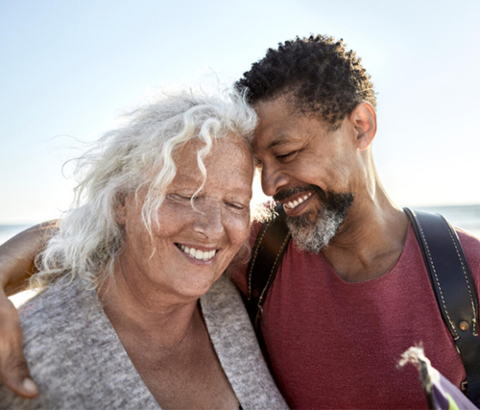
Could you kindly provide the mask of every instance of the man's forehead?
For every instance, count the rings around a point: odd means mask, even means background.
[[[294,108],[292,100],[286,96],[282,96],[272,100],[258,102],[254,107],[257,113],[259,119],[252,143],[254,149],[263,149],[267,150],[277,146],[293,142],[300,142],[312,137],[312,133],[317,134],[327,132],[328,126],[322,122],[314,115],[309,115],[300,112]]]
[[[254,150],[259,149],[269,150],[274,147],[284,145],[296,140],[299,140],[299,138],[294,138],[289,132],[283,131],[276,134],[274,133],[262,135],[261,133],[255,133],[253,141],[253,146]]]
[[[267,151],[277,147],[290,144],[300,144],[310,140],[320,133],[324,133],[321,124],[316,121],[309,124],[306,117],[302,119],[292,117],[290,118],[278,118],[277,121],[272,121],[267,124],[263,123],[259,123],[258,127],[256,128],[252,142],[252,147],[255,153],[263,150]]]
[[[273,121],[286,116],[290,116],[294,115],[296,111],[294,105],[295,105],[293,100],[284,95],[278,97],[270,99],[257,102],[253,107],[258,115],[260,124],[264,124],[266,125]]]

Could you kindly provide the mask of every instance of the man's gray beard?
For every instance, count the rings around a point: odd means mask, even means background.
[[[297,217],[287,217],[286,222],[294,241],[299,249],[306,252],[318,254],[322,249],[326,247],[342,226],[348,213],[348,211],[353,201],[353,194],[337,194],[328,192],[326,202],[322,202],[322,208],[316,212],[312,211]],[[332,195],[336,198],[333,200]]]
[[[295,243],[300,250],[312,253],[318,253],[327,246],[330,241],[336,234],[345,220],[338,214],[333,211],[323,209],[322,211],[317,214],[314,221],[308,221],[308,215],[302,215],[298,217],[287,217],[286,222]]]

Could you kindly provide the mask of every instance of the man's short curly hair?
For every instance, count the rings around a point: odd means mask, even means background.
[[[306,115],[313,114],[321,120],[325,121],[334,128],[338,127],[341,120],[354,109],[357,104],[363,101],[367,101],[375,108],[376,98],[369,75],[361,65],[361,61],[352,50],[347,51],[342,39],[337,41],[331,37],[319,35],[306,38],[298,38],[294,40],[279,44],[278,49],[269,49],[265,57],[252,65],[252,68],[234,85],[237,89],[246,91],[248,101],[253,105],[258,102],[271,100],[281,96],[294,97],[293,101],[295,110]]]

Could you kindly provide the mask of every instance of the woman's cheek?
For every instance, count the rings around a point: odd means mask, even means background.
[[[231,233],[235,238],[234,242],[239,246],[244,243],[247,239],[249,235],[250,231],[250,212],[246,211],[245,213],[235,215],[231,223],[233,232]]]

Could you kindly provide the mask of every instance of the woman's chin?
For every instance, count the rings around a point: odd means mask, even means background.
[[[203,278],[196,277],[188,279],[175,284],[174,289],[177,294],[190,299],[197,299],[207,293],[215,281],[211,278]]]

